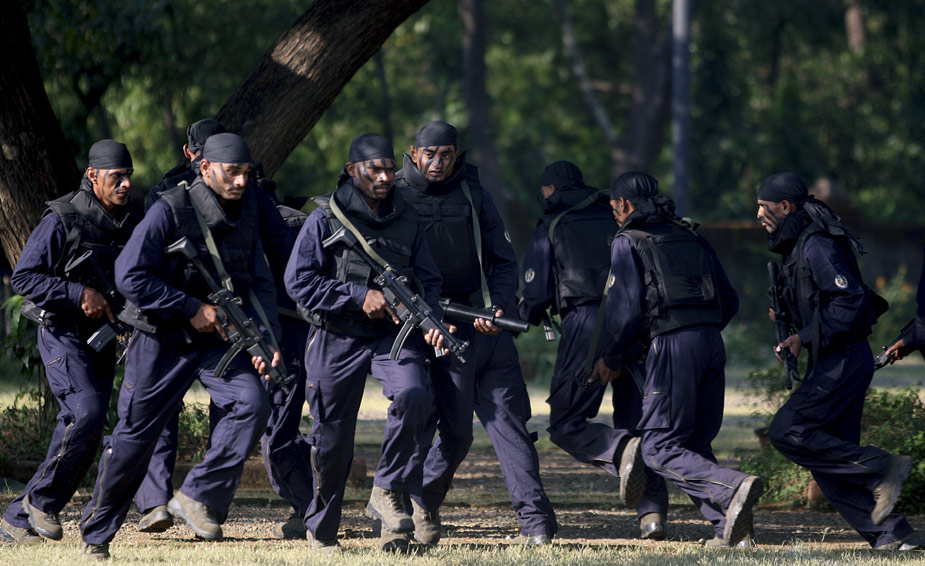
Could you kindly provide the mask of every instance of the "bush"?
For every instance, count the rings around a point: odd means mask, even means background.
[[[925,406],[918,395],[918,390],[910,388],[897,393],[881,390],[870,390],[867,396],[864,414],[862,420],[861,445],[873,445],[889,452],[911,456],[914,462],[912,471],[904,486],[903,493],[898,504],[898,509],[907,513],[925,513]],[[742,471],[762,477],[767,488],[762,501],[800,505],[805,504],[804,490],[811,476],[808,471],[791,462],[771,446],[757,454],[746,455],[739,466]]]

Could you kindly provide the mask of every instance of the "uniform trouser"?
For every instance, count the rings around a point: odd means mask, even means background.
[[[435,410],[430,414],[424,435],[428,442],[439,432],[424,460],[422,493],[412,499],[428,510],[437,510],[444,500],[456,471],[466,456],[473,440],[473,416],[475,397],[475,358],[474,327],[468,324],[457,326],[457,337],[470,343],[470,348],[467,352],[467,363],[463,364],[453,355],[430,359],[430,377],[434,394]]]
[[[901,539],[914,531],[901,513],[894,512],[879,526],[873,524],[870,515],[875,505],[871,491],[883,478],[888,466],[888,453],[874,446],[859,446],[861,419],[865,397],[873,375],[873,359],[867,340],[861,340],[838,346],[830,350],[815,363],[805,380],[776,414],[769,429],[770,440],[779,451],[794,462],[809,469],[829,501],[849,523],[873,546],[880,546]]]
[[[214,368],[228,348],[226,344],[187,344],[173,334],[151,334],[135,330],[129,345],[124,382],[119,397],[118,422],[111,436],[105,439],[94,493],[80,521],[83,541],[93,544],[108,542],[113,538],[124,520],[133,496],[143,479],[156,443],[167,420],[174,415],[185,393],[197,377],[210,395],[213,404],[222,411],[222,418],[214,425],[204,460],[190,471],[180,489],[187,496],[211,508],[221,517],[226,514],[238,485],[245,462],[265,428],[270,409],[266,393],[247,355],[240,355],[231,362],[222,378],[214,377]]]
[[[748,475],[737,470],[720,467],[712,451],[712,442],[720,429],[723,416],[725,385],[725,351],[720,330],[714,327],[687,327],[660,335],[653,339],[647,355],[642,413],[639,428],[643,430],[642,453],[647,466],[686,493],[699,509],[703,516],[714,525],[716,536],[722,537],[725,521],[725,513],[737,487]]]
[[[527,536],[539,534],[554,535],[558,526],[552,505],[546,494],[540,477],[538,457],[534,444],[537,435],[528,431],[526,425],[531,416],[530,402],[511,332],[504,331],[494,337],[477,333],[475,338],[476,358],[475,411],[493,443],[511,499],[513,507],[521,524],[521,534]]]
[[[16,527],[29,528],[28,517],[22,506],[23,497],[27,495],[32,507],[47,513],[57,514],[61,511],[76,491],[96,456],[104,426],[113,384],[115,360],[114,346],[110,346],[98,353],[88,348],[73,333],[40,326],[38,333],[38,346],[45,368],[47,382],[59,405],[57,420],[45,460],[27,484],[24,493],[11,502],[5,514],[6,521]]]
[[[423,362],[423,341],[419,335],[409,337],[397,360],[390,360],[389,355],[395,333],[379,338],[359,338],[346,336],[318,329],[309,342],[305,356],[307,371],[306,397],[313,419],[313,426],[308,441],[312,448],[311,458],[314,494],[305,516],[305,524],[316,540],[331,540],[336,537],[340,522],[344,494],[352,459],[357,418],[367,375],[371,374],[383,385],[383,393],[391,402],[387,416],[381,455],[373,484],[384,489],[419,496],[422,482],[422,461],[425,444],[424,425],[432,409],[433,400]]]
[[[305,398],[305,388],[304,353],[310,326],[303,321],[294,321],[285,317],[281,319],[283,329],[280,346],[285,356],[286,366],[290,373],[295,372],[298,377],[292,382],[289,396],[285,396],[272,382],[262,381],[270,396],[271,410],[261,447],[271,486],[278,495],[289,502],[299,516],[303,516],[311,497],[310,447],[298,430]],[[182,402],[175,415],[168,420],[158,440],[144,479],[135,496],[136,507],[144,514],[158,506],[166,505],[173,494],[173,473],[178,449],[179,415],[183,407]],[[210,403],[210,421],[214,423],[216,415],[220,418],[221,412],[215,405]]]
[[[265,433],[261,440],[261,447],[271,486],[278,495],[289,502],[297,516],[303,517],[312,499],[311,447],[299,430],[305,398],[305,373],[304,354],[308,338],[312,327],[304,321],[295,321],[281,318],[283,337],[280,347],[285,355],[286,366],[290,374],[295,373],[296,377],[290,386],[290,391],[287,396],[272,382],[265,382],[271,401],[271,412]]]
[[[625,443],[631,438],[639,435],[636,425],[640,415],[641,398],[635,384],[626,372],[613,384],[613,426],[591,421],[598,415],[606,388],[597,384],[586,386],[582,383],[587,377],[584,373],[595,324],[599,303],[572,307],[562,319],[562,330],[548,403],[550,407],[550,424],[547,429],[553,442],[581,462],[594,465],[615,476],[619,476],[617,460]],[[667,515],[668,498],[665,480],[648,468],[646,489],[636,508],[638,518],[649,513],[660,513],[663,517]],[[603,349],[603,340],[599,340],[596,347],[598,357]]]

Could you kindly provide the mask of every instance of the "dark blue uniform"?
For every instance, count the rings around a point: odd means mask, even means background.
[[[234,358],[221,379],[214,375],[215,366],[230,346],[213,333],[199,334],[188,325],[205,298],[187,295],[186,258],[165,254],[165,248],[191,227],[177,226],[170,206],[162,200],[152,206],[115,263],[117,283],[121,292],[155,320],[159,327],[155,333],[135,330],[127,353],[125,378],[119,400],[119,423],[105,442],[94,493],[81,518],[81,534],[87,544],[109,543],[123,522],[133,495],[145,476],[149,460],[166,422],[176,414],[176,409],[192,382],[198,378],[209,393],[213,404],[221,411],[221,418],[214,425],[204,460],[191,470],[180,489],[187,496],[211,508],[220,518],[225,516],[239,482],[245,461],[265,428],[270,408],[264,387],[245,353]],[[256,215],[255,203],[247,190],[233,219],[220,207],[211,190],[197,179],[191,192],[201,188],[210,207],[202,212],[224,254],[224,241],[249,241],[251,246],[235,252],[247,256],[246,266],[237,266],[248,271],[252,288],[272,324],[277,321],[274,285],[256,231],[256,223],[248,220]],[[202,234],[190,238],[203,250]],[[247,295],[247,287],[236,286],[235,293]],[[245,309],[256,319],[256,315],[247,300]],[[249,225],[251,233],[242,232]],[[232,265],[225,264],[231,274]]]
[[[97,352],[86,346],[87,328],[101,325],[107,319],[90,320],[80,308],[81,300],[85,285],[62,278],[59,271],[66,254],[74,252],[62,221],[56,213],[52,212],[45,215],[26,243],[11,278],[13,289],[56,317],[52,323],[39,326],[38,345],[49,387],[59,405],[57,420],[45,460],[27,484],[24,493],[10,503],[4,518],[11,526],[30,529],[29,518],[22,505],[23,498],[28,496],[31,507],[44,513],[58,514],[72,497],[93,461],[103,432],[114,379],[115,356],[114,343]],[[123,234],[113,233],[114,243],[123,244],[141,215],[139,210],[133,219],[131,211],[123,221]],[[87,204],[96,209],[98,215],[111,218],[92,194],[85,176],[82,191],[88,191]]]
[[[725,351],[719,327],[693,325],[659,334],[648,345],[645,364],[641,421],[637,425],[642,432],[642,454],[647,467],[667,480],[673,482],[690,497],[705,518],[713,524],[717,537],[722,538],[725,525],[725,512],[739,484],[747,477],[746,473],[718,466],[711,445],[722,423],[725,382]],[[620,368],[635,356],[635,347],[648,341],[644,331],[646,304],[646,291],[640,259],[628,238],[616,237],[611,248],[611,280],[606,305],[606,331],[602,333],[604,344],[604,363],[611,368]],[[709,244],[702,242],[713,261],[716,278],[715,287],[722,309],[722,325],[726,324],[737,312],[738,304],[737,296]]]
[[[316,541],[332,541],[336,537],[340,522],[344,493],[352,459],[357,417],[367,376],[371,374],[383,384],[383,393],[391,402],[387,418],[381,456],[373,483],[383,489],[420,496],[423,452],[428,439],[424,436],[424,425],[432,409],[433,398],[424,364],[424,340],[418,331],[409,337],[397,360],[389,360],[390,349],[400,327],[396,327],[383,335],[366,337],[349,335],[326,328],[316,328],[305,353],[307,373],[306,398],[314,421],[308,442],[312,448],[314,494],[305,516],[305,525]],[[369,287],[344,281],[329,276],[333,251],[322,248],[322,241],[332,234],[323,209],[316,209],[307,219],[298,237],[284,276],[287,293],[302,307],[322,315],[361,311]],[[425,302],[436,307],[441,279],[427,248],[422,229],[418,226],[413,248],[409,250],[413,272],[423,285]]]
[[[304,364],[303,355],[311,327],[298,314],[282,283],[284,271],[298,231],[287,225],[270,196],[263,190],[251,184],[256,198],[260,227],[260,238],[275,281],[277,302],[281,310],[280,322],[283,332],[280,346],[287,369],[297,375],[288,397],[272,382],[264,381],[271,399],[272,410],[261,446],[271,485],[276,493],[288,501],[299,515],[303,515],[311,498],[311,470],[308,461],[310,450],[298,430],[304,399]],[[144,480],[135,497],[136,507],[143,513],[166,504],[173,495],[172,478],[178,442],[179,412],[168,420],[157,443]],[[158,200],[163,192],[177,186],[181,181],[192,182],[199,163],[197,159],[189,168],[176,175],[167,175],[162,183],[152,188],[148,194],[148,207]],[[218,410],[214,403],[210,403],[210,414]]]
[[[554,534],[557,528],[554,512],[540,480],[537,454],[525,423],[530,418],[529,403],[512,337],[505,332],[493,337],[482,335],[469,324],[458,324],[458,337],[470,341],[476,353],[476,363],[462,364],[450,356],[432,359],[430,369],[435,395],[436,410],[429,423],[428,438],[440,431],[425,460],[423,494],[417,503],[428,510],[438,509],[446,496],[456,471],[467,454],[473,440],[472,423],[473,411],[477,414],[493,440],[523,535]],[[458,302],[469,303],[469,295],[481,282],[474,276],[469,289],[463,289],[447,275],[455,260],[474,247],[473,227],[469,220],[472,206],[476,206],[482,245],[482,259],[492,305],[504,305],[514,294],[517,284],[516,257],[499,214],[488,192],[479,187],[476,170],[461,158],[454,171],[441,183],[429,183],[409,157],[405,155],[404,166],[396,177],[396,185],[425,218],[430,244],[445,280],[441,295]],[[455,220],[459,229],[455,232],[442,232],[439,224]],[[462,195],[461,184],[465,178],[473,198],[471,205]],[[435,196],[422,198],[423,192]]]
[[[629,375],[625,375],[612,383],[613,427],[592,421],[599,412],[606,388],[598,386],[585,387],[580,382],[587,361],[600,302],[594,301],[575,305],[561,312],[561,333],[548,401],[550,408],[550,424],[547,430],[552,441],[579,461],[594,465],[615,476],[619,476],[614,459],[619,457],[619,450],[627,440],[640,435],[636,425],[640,417],[641,395]],[[526,251],[523,264],[524,273],[523,302],[521,306],[521,317],[533,324],[539,324],[546,309],[554,305],[556,294],[553,267],[553,254],[546,224],[541,222],[535,231]],[[652,512],[667,516],[668,498],[665,480],[647,468],[646,491],[636,506],[638,518]],[[596,346],[595,360],[603,353],[605,340],[599,339]]]
[[[866,337],[870,334],[870,296],[862,282],[855,258],[826,233],[818,233],[807,237],[802,251],[818,295],[818,331],[811,324],[797,330],[805,348],[810,351],[810,364],[803,382],[774,417],[769,432],[771,441],[778,450],[794,462],[809,469],[829,501],[856,530],[874,547],[897,541],[912,533],[913,529],[899,512],[894,512],[879,526],[873,524],[871,513],[875,505],[871,491],[881,482],[888,467],[889,453],[872,446],[860,447],[860,426],[865,396],[873,375],[873,357]]]

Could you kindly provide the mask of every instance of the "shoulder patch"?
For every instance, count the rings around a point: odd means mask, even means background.
[[[610,288],[615,282],[615,275],[611,274],[608,279],[607,282],[607,287]]]
[[[836,274],[834,281],[835,285],[840,289],[844,289],[848,287],[848,281],[846,277],[840,274]]]
[[[535,272],[533,268],[528,268],[524,274],[524,279],[525,283],[529,283],[533,281],[535,277]]]
[[[504,236],[508,243],[512,243],[512,240],[510,235],[508,231],[505,228],[504,232]]]

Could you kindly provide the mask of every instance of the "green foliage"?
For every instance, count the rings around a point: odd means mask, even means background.
[[[914,463],[912,472],[904,485],[903,493],[898,504],[902,512],[919,514],[925,511],[925,438],[925,405],[919,397],[919,390],[910,388],[898,393],[875,389],[868,391],[861,427],[861,446],[875,446],[891,453],[911,456]],[[758,454],[745,454],[739,468],[743,471],[763,477],[767,488],[762,501],[805,505],[804,490],[811,477],[809,472],[793,463],[769,445]]]
[[[201,461],[204,456],[210,436],[210,420],[208,406],[196,403],[186,404],[180,414],[179,425],[179,437],[178,460]]]

